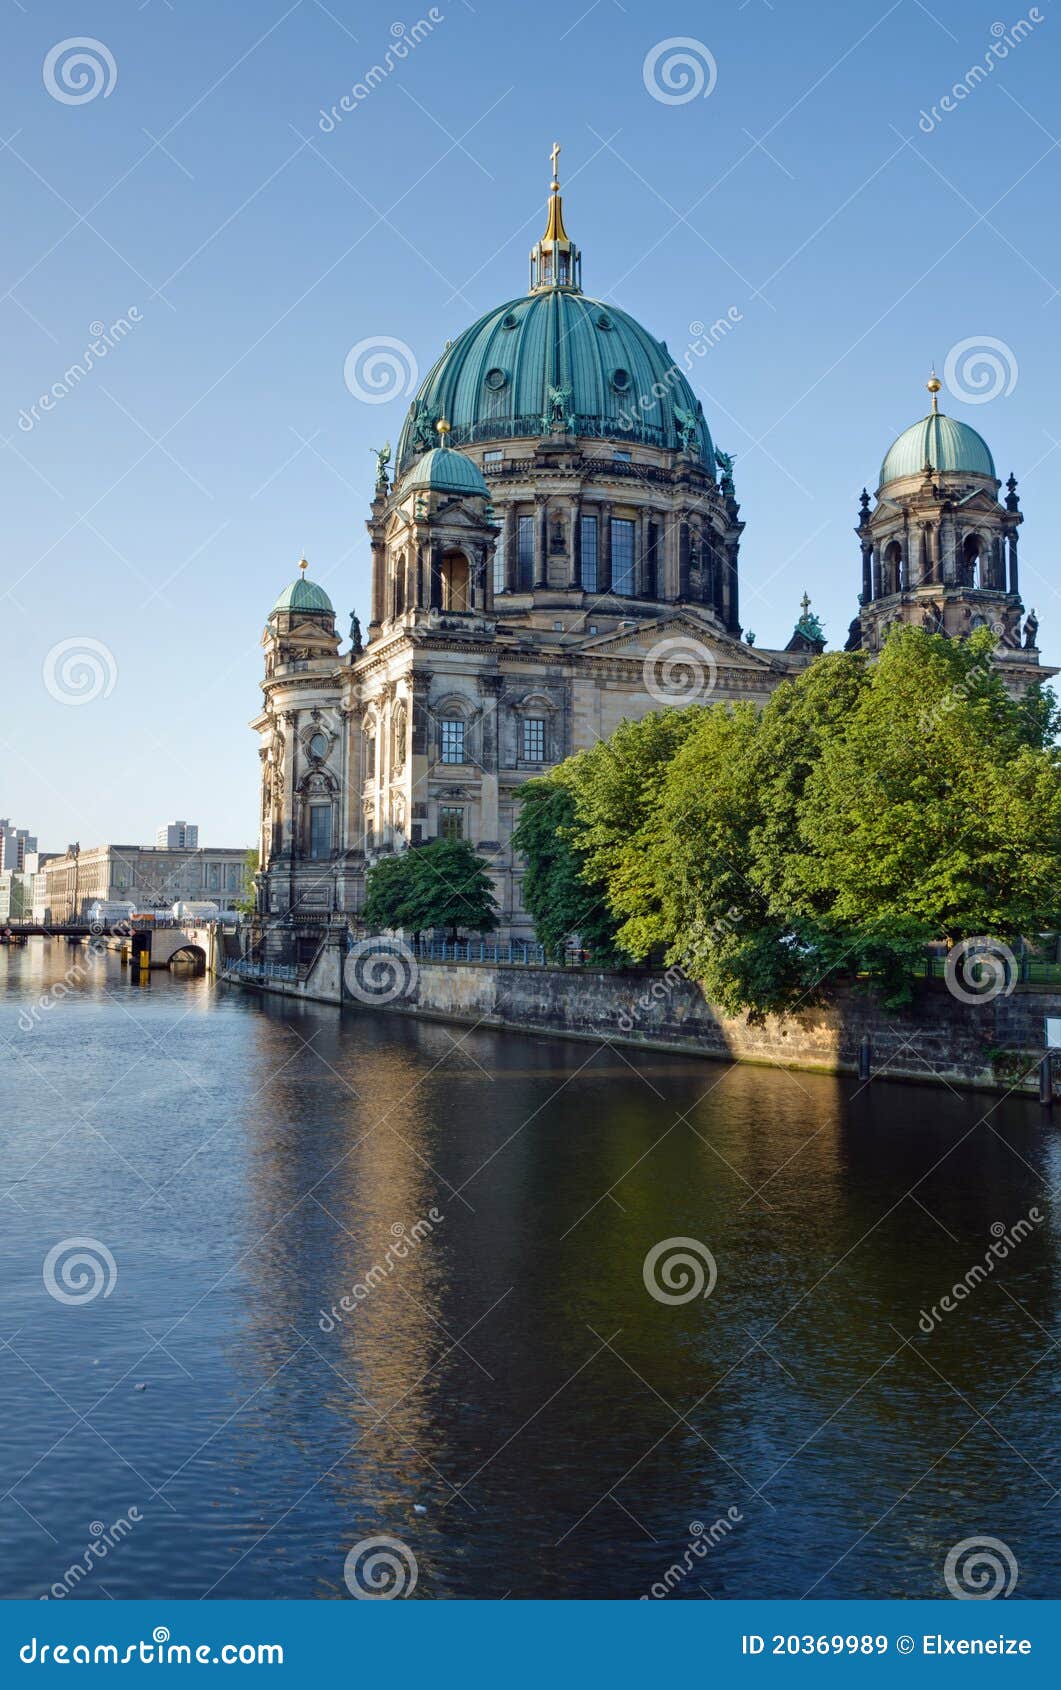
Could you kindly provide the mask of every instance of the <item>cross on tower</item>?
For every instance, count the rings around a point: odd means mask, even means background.
[[[811,602],[808,595],[805,591],[800,603],[803,618],[805,619],[809,611]]]
[[[558,187],[557,173],[558,167],[558,159],[561,149],[560,143],[554,142],[550,155],[552,165],[553,187]]]

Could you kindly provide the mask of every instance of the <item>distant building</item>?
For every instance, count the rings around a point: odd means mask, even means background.
[[[156,831],[155,844],[157,848],[170,849],[195,849],[198,845],[198,825],[179,820],[160,826]]]
[[[17,870],[0,870],[0,925],[15,921],[28,920],[31,913],[33,876]]]
[[[55,924],[83,918],[94,902],[133,902],[145,910],[168,908],[180,900],[213,902],[224,908],[231,907],[241,892],[247,854],[247,847],[175,849],[118,844],[106,844],[88,848],[72,847],[45,862],[34,884],[33,901],[39,920]]]
[[[29,834],[28,830],[13,827],[7,818],[0,818],[0,871],[20,871],[24,868],[26,854],[37,850],[37,838]]]

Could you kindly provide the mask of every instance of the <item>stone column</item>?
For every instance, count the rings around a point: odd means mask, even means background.
[[[862,572],[862,596],[864,605],[872,601],[873,594],[872,565],[872,546],[864,539],[861,544]]]
[[[443,550],[441,543],[433,540],[429,547],[429,609],[440,610],[442,605],[442,579],[441,566]]]
[[[580,496],[574,495],[570,502],[571,518],[571,556],[572,560],[571,585],[574,590],[582,590],[582,551],[581,528],[582,505]]]
[[[548,503],[544,496],[538,495],[535,499],[533,585],[535,589],[545,589],[548,585]]]
[[[681,600],[688,600],[690,593],[690,577],[691,543],[690,528],[686,512],[682,511],[679,521],[678,542],[678,595]]]
[[[372,559],[372,577],[371,622],[374,628],[378,628],[384,619],[385,610],[386,562],[386,550],[383,540],[374,538],[371,543]]]
[[[604,502],[597,507],[598,521],[598,593],[603,594],[610,594],[612,587],[611,506],[610,502]]]
[[[284,752],[281,855],[293,856],[296,847],[295,824],[295,798],[297,774],[298,736],[299,712],[286,710],[283,715],[285,748]]]
[[[497,674],[479,675],[479,689],[482,702],[481,735],[480,822],[478,845],[489,850],[499,847],[499,793],[500,697],[503,686],[503,677]]]
[[[519,586],[518,534],[517,512],[514,501],[506,506],[503,516],[505,537],[504,546],[505,589],[508,593],[517,591]]]
[[[1018,531],[1014,528],[1008,533],[1008,554],[1009,574],[1008,591],[1014,595],[1019,595],[1018,548]]]

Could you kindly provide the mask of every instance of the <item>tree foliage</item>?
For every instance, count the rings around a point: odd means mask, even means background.
[[[1061,925],[1061,759],[1052,739],[1058,720],[1052,697],[1037,688],[1017,702],[1008,696],[986,631],[959,642],[909,627],[892,634],[876,662],[859,653],[826,655],[777,689],[760,713],[748,703],[668,712],[623,725],[612,738],[562,765],[548,780],[570,796],[561,829],[586,886],[603,891],[621,949],[640,959],[661,951],[703,983],[709,997],[730,1012],[783,1012],[814,1000],[825,980],[839,973],[866,975],[895,1003],[909,994],[911,972],[927,941],[989,935],[1009,941]]]
[[[476,854],[469,841],[437,839],[428,844],[380,859],[369,868],[366,878],[366,899],[362,914],[367,925],[387,930],[406,929],[416,932],[443,927],[454,937],[460,928],[480,933],[492,931],[498,924],[497,905],[486,859]]]
[[[537,938],[551,956],[561,954],[567,941],[575,936],[594,962],[615,962],[616,958],[615,932],[617,923],[608,906],[606,885],[603,878],[586,876],[586,853],[572,843],[571,830],[575,821],[575,799],[570,786],[548,777],[527,782],[519,791],[520,811],[512,842],[526,864],[522,887],[522,902],[534,921]]]

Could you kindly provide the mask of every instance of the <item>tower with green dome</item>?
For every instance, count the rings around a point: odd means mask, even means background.
[[[997,637],[996,658],[1008,683],[1015,692],[1053,672],[1040,668],[1034,611],[1025,621],[1019,586],[1018,535],[1022,520],[1015,476],[1008,476],[1004,501],[990,446],[973,427],[940,411],[940,383],[933,370],[927,385],[931,398],[930,412],[899,434],[884,456],[874,500],[863,490],[857,526],[861,555],[860,613],[851,626],[847,648],[878,651],[891,626],[910,623],[953,637],[962,637],[985,625]]]

